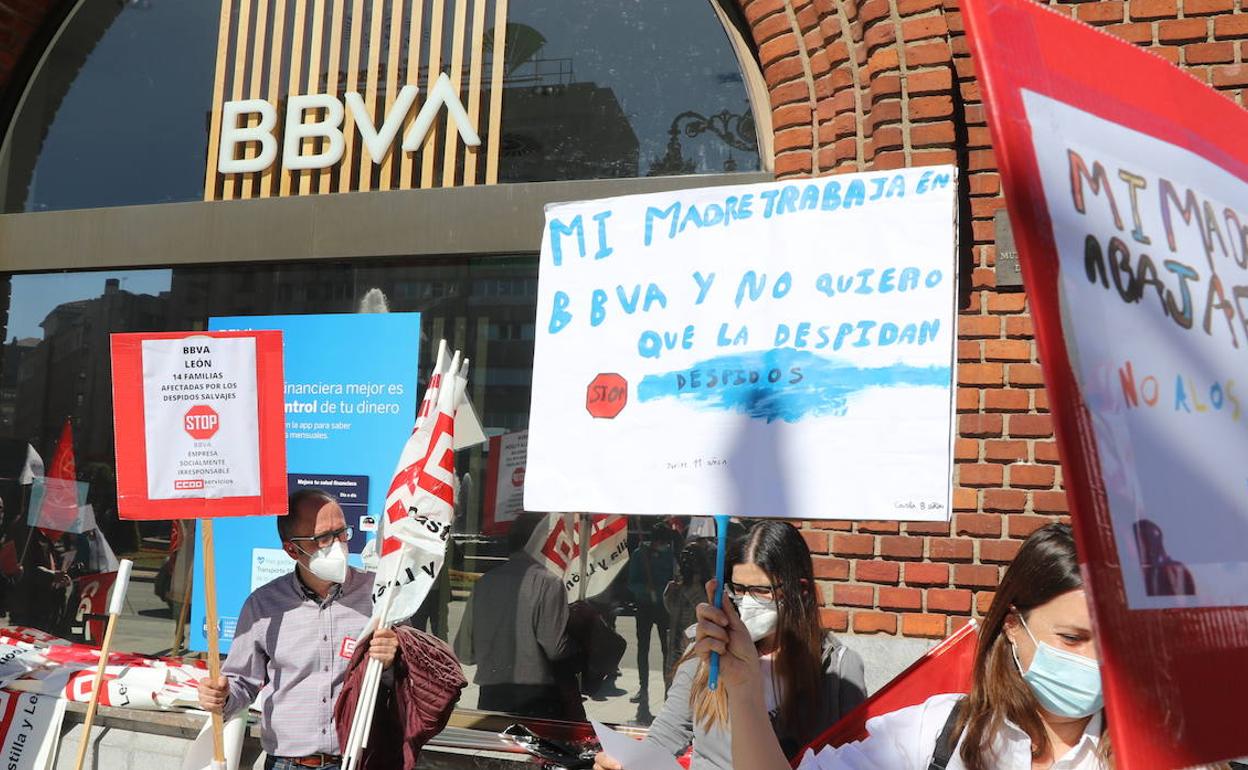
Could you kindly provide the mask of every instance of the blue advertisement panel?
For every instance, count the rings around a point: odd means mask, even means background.
[[[288,484],[291,491],[303,487],[317,487],[337,497],[355,534],[349,544],[353,563],[359,567],[359,553],[375,529],[398,456],[415,422],[418,396],[420,317],[418,313],[385,313],[230,317],[210,318],[209,330],[275,329],[284,332],[285,398]],[[215,520],[216,568],[221,651],[228,651],[243,602],[254,589],[294,569],[294,563],[281,549],[273,517],[241,517]],[[206,650],[202,555],[197,548],[189,646],[193,650]]]

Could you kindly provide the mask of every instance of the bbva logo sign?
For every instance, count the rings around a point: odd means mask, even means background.
[[[325,169],[341,162],[345,145],[342,127],[346,109],[350,110],[355,127],[375,164],[380,164],[395,141],[402,124],[415,103],[419,88],[414,85],[405,85],[378,128],[358,91],[345,94],[345,105],[331,94],[292,95],[287,101],[282,152],[282,166],[289,170]],[[277,122],[277,108],[262,98],[224,102],[221,136],[217,167],[221,174],[253,173],[265,170],[276,161],[278,146],[273,132]],[[466,146],[479,146],[481,141],[446,73],[441,73],[402,141],[402,152],[414,152],[421,147],[439,111],[445,107]],[[327,139],[319,152],[304,153],[304,139]],[[241,157],[241,146],[256,142],[260,150],[252,157]],[[323,108],[324,114],[320,120],[305,122],[307,112]],[[259,124],[250,127],[239,119],[248,115],[259,115]]]

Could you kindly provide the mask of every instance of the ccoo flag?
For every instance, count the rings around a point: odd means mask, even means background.
[[[403,449],[387,496],[378,538],[379,563],[374,588],[374,617],[384,624],[407,618],[416,612],[430,591],[442,567],[453,521],[456,487],[454,448],[455,413],[464,396],[468,361],[461,362],[458,351],[447,364],[444,343],[439,349],[438,359],[418,415],[416,426]]]

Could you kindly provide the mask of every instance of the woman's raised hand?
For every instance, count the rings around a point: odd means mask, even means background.
[[[694,652],[704,661],[708,661],[711,653],[720,653],[719,681],[729,688],[746,687],[757,687],[761,690],[761,670],[757,650],[746,627],[739,617],[732,602],[725,597],[722,608],[716,608],[710,603],[699,604],[696,609],[697,621]],[[712,579],[706,585],[708,600],[713,601],[716,582]]]

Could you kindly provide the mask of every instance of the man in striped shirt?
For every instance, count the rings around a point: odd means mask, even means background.
[[[198,692],[203,709],[228,715],[245,709],[263,692],[262,746],[268,755],[265,770],[296,770],[309,767],[336,770],[341,766],[340,749],[332,714],[356,640],[372,615],[373,574],[348,568],[346,543],[352,534],[336,501],[322,490],[302,489],[290,496],[289,515],[276,519],[284,551],[298,563],[294,572],[276,579],[254,591],[243,606],[222,676],[216,682],[202,681]],[[389,669],[398,648],[394,631],[387,629],[373,634],[369,653]]]

